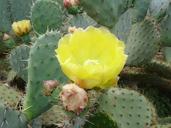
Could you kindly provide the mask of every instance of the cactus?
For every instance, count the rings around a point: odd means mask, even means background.
[[[163,124],[162,125],[171,123],[171,117],[166,117],[164,118],[160,118],[159,120],[159,124]]]
[[[111,31],[116,34],[119,39],[125,42],[126,42],[130,31],[131,31],[132,25],[136,23],[137,21],[138,23],[137,10],[135,9],[131,8],[129,9],[119,17],[119,19],[115,26],[113,27]]]
[[[3,32],[9,32],[10,31],[10,27],[12,26],[10,26],[12,22],[10,11],[9,4],[8,6],[8,1],[6,0],[1,0],[0,3],[0,20],[1,18],[0,25],[0,31]]]
[[[99,100],[99,110],[108,115],[111,119],[117,123],[118,128],[140,128],[149,127],[156,123],[156,117],[154,109],[150,102],[142,95],[134,91],[129,90],[125,89],[115,88],[111,88],[104,93]]]
[[[169,6],[169,0],[152,0],[150,4],[149,11],[149,15],[157,19],[159,19],[163,18],[166,14],[166,12]]]
[[[139,17],[140,18],[142,19],[146,16],[147,12],[148,9],[150,4],[151,0],[135,0],[133,6],[134,4],[134,8],[138,11]]]
[[[12,110],[6,107],[1,104],[0,105],[0,127],[3,128],[26,128],[27,126],[27,120],[25,116],[20,112]]]
[[[28,66],[28,79],[27,92],[24,105],[25,112],[29,119],[31,119],[39,115],[43,112],[48,110],[51,107],[52,97],[48,96],[45,96],[43,92],[43,81],[48,80],[57,80],[62,83],[66,82],[66,78],[61,71],[61,70],[55,56],[55,48],[57,47],[57,43],[60,37],[60,34],[56,32],[49,32],[51,33],[47,33],[39,38],[32,47],[30,52],[30,56]]]
[[[70,124],[71,119],[72,121],[73,116],[67,113],[62,106],[63,105],[58,104],[60,105],[55,105],[50,109],[46,112],[44,113],[40,116],[40,120],[42,120],[42,123],[45,125],[54,125],[59,127],[64,126]]]
[[[132,3],[133,0],[107,0],[109,1],[103,0],[80,0],[80,2],[83,7],[88,14],[89,15],[94,19],[100,24],[111,28],[114,26],[118,19],[121,14],[125,12],[128,7],[130,3]]]
[[[29,57],[30,47],[26,45],[21,45],[17,47],[13,50],[12,50],[9,58],[10,62],[10,64],[13,70],[22,78],[23,78],[23,80],[27,81],[28,75],[27,67],[28,65],[28,61]]]
[[[9,51],[15,47],[16,45],[15,41],[11,38],[11,39],[6,40],[4,41],[0,41],[0,53],[4,53]]]
[[[33,27],[36,32],[40,34],[44,33],[48,30],[49,30],[53,29],[51,30],[59,29],[62,24],[63,18],[63,12],[60,5],[56,2],[47,0],[40,0],[36,1],[32,7],[31,12],[31,19]]]
[[[164,47],[163,51],[164,53],[165,58],[168,63],[171,63],[171,47]]]
[[[4,104],[4,105],[14,109],[17,109],[17,106],[20,101],[22,98],[22,94],[18,91],[12,88],[11,88],[4,84],[0,84],[0,102],[1,100]]]
[[[171,46],[171,42],[170,44],[171,40],[170,34],[171,32],[171,4],[169,4],[168,10],[166,12],[166,17],[164,18],[163,19],[160,23],[161,29],[162,27],[161,32],[161,40],[164,46]]]
[[[0,31],[3,32],[10,32],[11,28],[11,24],[15,21],[24,19],[28,19],[29,18],[29,14],[31,5],[35,0],[28,0],[23,2],[23,0],[1,0],[0,3],[0,20],[1,18],[0,25]]]
[[[85,13],[81,14],[77,14],[77,15],[72,17],[69,21],[69,25],[72,26],[76,26],[78,28],[79,27],[84,28],[88,28],[86,27],[93,25],[91,26],[96,26],[97,24],[94,20]]]
[[[23,0],[8,0],[9,2],[10,10],[12,15],[13,21],[16,21],[25,19],[29,18],[30,14],[30,12],[31,6],[34,1],[37,1],[35,0],[28,0],[23,2]]]
[[[30,37],[36,39],[32,46],[21,45],[11,51],[10,60],[11,66],[15,72],[27,82],[26,96],[24,98],[23,108],[21,112],[7,108],[6,106],[14,109],[18,109],[18,102],[20,102],[22,95],[14,89],[7,87],[6,84],[0,84],[0,100],[5,105],[0,105],[0,128],[25,128],[29,122],[34,127],[41,127],[41,125],[54,125],[58,127],[69,128],[105,128],[166,128],[170,127],[170,122],[164,123],[158,122],[156,114],[152,104],[142,95],[135,91],[112,87],[105,90],[100,89],[84,90],[80,91],[75,87],[71,89],[66,88],[66,90],[61,91],[61,85],[68,83],[68,80],[61,70],[61,68],[55,56],[55,50],[62,35],[65,34],[68,27],[80,27],[85,28],[88,26],[104,26],[109,28],[112,32],[116,34],[118,38],[125,42],[128,57],[127,66],[136,66],[136,68],[128,67],[120,74],[121,82],[129,83],[129,82],[144,86],[150,84],[166,90],[171,89],[170,85],[171,71],[170,64],[165,62],[153,60],[160,47],[161,43],[165,47],[162,52],[169,63],[170,59],[170,48],[171,44],[170,37],[170,18],[171,8],[169,0],[93,0],[80,0],[79,7],[83,7],[85,12],[70,16],[62,6],[62,0],[36,0],[28,0],[24,2],[23,0],[0,0],[0,30],[0,40],[3,45],[0,45],[0,52],[9,47],[17,45],[9,42],[10,40],[3,40],[2,36],[6,32],[10,31],[12,23],[17,20],[29,19],[29,12],[33,29],[30,33]],[[24,26],[26,31],[28,28],[24,25],[15,29],[19,31]],[[88,82],[94,82],[91,77],[96,78],[94,75],[87,79]],[[80,100],[72,100],[77,94]],[[82,76],[87,76],[80,69]],[[99,81],[105,82],[100,76]],[[29,36],[22,37],[24,41]],[[108,66],[103,69],[108,71]],[[102,61],[106,59],[103,55]],[[109,72],[106,77],[111,76]],[[105,35],[105,30],[101,29]],[[59,101],[61,95],[62,102]],[[93,73],[93,68],[88,69],[92,71]],[[50,32],[48,30],[57,30]],[[90,34],[93,40],[95,38]],[[13,41],[13,35],[10,36]],[[75,78],[74,72],[72,78]],[[38,125],[34,122],[39,122]],[[74,67],[77,68],[79,64]],[[33,4],[30,10],[32,2]],[[104,50],[102,46],[101,50]],[[81,81],[80,83],[85,84]],[[98,70],[97,75],[98,78]]]
[[[84,126],[84,128],[98,128],[96,127],[101,128],[105,128],[103,127],[110,128],[118,128],[116,124],[109,116],[104,113],[96,113],[96,114],[91,116]]]
[[[152,128],[170,128],[171,126],[171,124],[167,124],[165,125],[157,125]]]
[[[155,60],[151,60],[153,61],[149,62],[145,68],[146,70],[150,72],[154,72],[158,74],[160,74],[158,75],[168,79],[171,79],[171,65],[168,63],[160,61]]]
[[[159,49],[160,44],[159,35],[157,29],[155,25],[155,21],[152,20],[148,18],[149,19],[146,19],[142,22],[138,23],[134,25],[133,25],[127,40],[126,45],[126,52],[128,56],[127,65],[134,66],[141,66],[146,64],[154,57],[156,53]]]

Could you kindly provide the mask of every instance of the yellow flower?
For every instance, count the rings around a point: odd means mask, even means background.
[[[80,28],[76,30],[71,34],[66,35],[62,38],[59,41],[58,47],[56,50],[56,56],[58,59],[62,69],[65,74],[72,80],[81,87],[86,89],[90,89],[95,87],[104,88],[117,85],[118,77],[119,74],[123,68],[126,62],[127,57],[124,53],[125,46],[123,42],[117,39],[117,37],[115,36],[106,29],[104,28],[96,28],[91,26],[84,30]]]
[[[31,29],[31,25],[30,20],[24,20],[16,22],[15,21],[12,25],[12,28],[14,32],[17,36],[23,36],[23,35],[28,33],[28,31],[29,33]]]

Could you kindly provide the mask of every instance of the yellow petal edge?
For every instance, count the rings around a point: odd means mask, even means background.
[[[118,39],[117,37],[104,28],[96,28],[92,26],[88,26],[85,30],[81,29],[80,28],[75,30],[74,33],[66,35],[59,40],[58,47],[55,51],[56,52],[56,56],[60,64],[62,69],[66,76],[67,76],[78,85],[83,88],[87,89],[91,89],[97,87],[97,88],[101,88],[103,89],[112,86],[117,86],[118,76],[122,70],[126,62],[127,56],[124,52],[125,46],[123,42],[119,40]]]

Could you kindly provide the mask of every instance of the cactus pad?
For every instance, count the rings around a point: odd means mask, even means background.
[[[72,26],[81,27],[82,28],[86,28],[91,25],[94,26],[98,25],[97,24],[94,20],[85,13],[81,14],[77,14],[77,15],[72,17],[69,21],[69,24]]]
[[[27,128],[27,120],[25,116],[20,112],[12,110],[3,106],[4,105],[0,105],[0,128]]]
[[[144,65],[150,61],[152,61],[151,60],[159,49],[160,42],[159,41],[159,35],[157,29],[155,25],[155,21],[154,21],[151,19],[150,19],[149,19],[144,20],[144,21],[133,25],[127,40],[126,45],[126,52],[128,56],[127,65],[132,66],[140,66]]]
[[[162,27],[161,32],[161,40],[164,46],[171,46],[171,42],[170,44],[171,40],[171,35],[170,37],[171,29],[171,5],[170,3],[168,9],[166,13],[167,16],[164,18],[163,19],[160,24],[161,24],[161,29]]]
[[[110,118],[109,116],[103,113],[97,113],[95,114],[89,118],[89,119],[84,126],[84,128],[118,128],[115,122],[111,119]]]
[[[129,33],[131,30],[132,25],[136,23],[138,21],[137,16],[137,10],[131,8],[129,9],[124,13],[121,15],[118,21],[112,30],[113,34],[114,32],[118,38],[126,43]]]
[[[4,84],[0,84],[0,102],[1,100],[4,104],[4,105],[9,107],[12,108],[16,109],[19,102],[22,98],[22,94],[16,90],[12,88],[11,88]]]
[[[100,103],[98,104],[100,105],[99,110],[106,114],[113,120],[117,123],[118,128],[148,128],[154,123],[155,117],[154,109],[151,104],[144,96],[140,94],[135,91],[131,90],[116,88],[111,88],[104,93],[99,100]]]
[[[25,19],[28,19],[30,15],[30,11],[32,3],[37,0],[25,0],[27,1],[19,0],[7,0],[5,1],[9,1],[11,13],[12,15],[13,21],[17,21]]]
[[[155,18],[159,18],[157,19],[163,18],[166,13],[167,10],[169,6],[169,0],[152,0],[150,4],[149,10],[150,16],[153,16]]]
[[[165,47],[164,50],[164,54],[165,58],[168,63],[171,63],[171,47]]]
[[[11,27],[12,20],[11,17],[9,4],[8,0],[0,0],[0,20],[1,18],[0,23],[0,31],[3,32],[9,32]]]
[[[28,61],[30,49],[30,47],[26,45],[22,45],[17,47],[13,50],[12,50],[9,58],[10,62],[10,64],[13,70],[22,78],[23,78],[23,80],[27,81],[28,77],[28,73],[27,69],[28,65]]]
[[[27,92],[25,101],[24,105],[24,109],[27,109],[24,111],[30,120],[31,119],[35,117],[49,109],[51,106],[51,98],[53,97],[47,96],[46,97],[43,91],[43,81],[50,80],[58,80],[60,84],[61,83],[67,82],[67,79],[62,72],[55,56],[55,50],[57,46],[58,41],[60,37],[60,34],[56,32],[52,32],[42,35],[44,36],[39,37],[35,43],[32,47],[30,52],[30,56],[28,66],[28,81]]]
[[[99,24],[109,27],[113,27],[117,21],[119,17],[127,8],[129,3],[128,1],[133,1],[131,0],[118,0],[120,1],[116,0],[80,0],[81,4],[85,10],[88,14],[89,15],[96,20]]]
[[[41,34],[47,32],[45,31],[49,30],[53,29],[51,30],[59,29],[62,24],[63,19],[62,16],[63,18],[63,13],[60,5],[56,2],[55,2],[48,0],[39,0],[35,2],[31,10],[31,19],[33,26],[33,27],[36,32]]]

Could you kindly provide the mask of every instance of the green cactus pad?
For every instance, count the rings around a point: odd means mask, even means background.
[[[164,125],[158,125],[151,127],[154,128],[171,128],[171,124],[168,124]]]
[[[10,12],[9,1],[7,0],[0,0],[0,20],[1,18],[0,23],[0,31],[3,32],[9,32],[11,28],[12,19],[11,18]]]
[[[57,47],[58,41],[61,37],[59,33],[55,32],[51,32],[43,35],[37,39],[37,40],[32,47],[30,52],[30,56],[28,66],[28,81],[27,92],[24,105],[24,111],[30,120],[31,119],[35,117],[36,117],[41,114],[41,113],[46,111],[51,107],[52,97],[49,96],[45,96],[45,95],[43,91],[43,81],[50,80],[57,80],[61,83],[65,83],[67,79],[64,75],[60,68],[59,64],[55,55],[55,50]]]
[[[14,40],[14,39],[11,38],[11,39],[6,40],[1,42],[0,40],[0,53],[3,53],[8,52],[16,46],[16,44]]]
[[[106,114],[113,120],[117,123],[118,128],[148,128],[154,123],[155,119],[155,114],[154,109],[149,101],[142,95],[135,91],[131,90],[124,89],[118,88],[110,88],[109,90],[105,91],[105,92],[101,97],[99,100],[99,110]]]
[[[17,21],[25,19],[29,19],[31,6],[32,6],[33,2],[37,0],[24,0],[26,1],[20,0],[7,0],[5,1],[9,1],[10,5],[10,8],[13,19],[13,21]]]
[[[44,33],[48,30],[52,30],[59,29],[62,24],[63,18],[63,12],[60,5],[56,2],[51,1],[47,0],[39,0],[35,2],[31,10],[31,19],[33,26],[33,27],[36,32],[40,34]]]
[[[28,71],[27,69],[28,65],[28,61],[29,57],[30,47],[26,45],[22,45],[20,46],[19,46],[12,50],[9,58],[10,62],[10,64],[13,70],[22,78],[23,78],[23,80],[27,81],[28,77]]]
[[[150,4],[149,10],[150,16],[151,16],[158,19],[163,18],[166,13],[167,10],[169,6],[169,0],[152,0]]]
[[[159,120],[159,124],[163,124],[161,125],[167,124],[171,124],[171,117],[163,117],[165,118],[160,118]]]
[[[80,0],[81,4],[87,13],[89,15],[94,19],[100,24],[111,28],[114,26],[118,19],[121,14],[124,13],[124,12],[128,7],[129,2],[133,0]]]
[[[148,8],[149,8],[151,0],[134,0],[134,8],[138,11],[139,17],[140,18],[142,19],[146,16]]]
[[[156,74],[156,73],[160,76],[170,79],[171,79],[171,67],[170,63],[167,63],[163,61],[152,60],[152,61],[148,63],[145,67],[145,69],[149,72],[151,72]]]
[[[21,93],[18,91],[10,87],[9,87],[5,84],[0,84],[0,101],[2,101],[4,105],[14,109],[16,109],[18,104],[22,98],[22,93]]]
[[[0,104],[0,128],[27,128],[27,120],[25,116],[20,112],[12,110],[8,108],[7,108]]]
[[[15,21],[26,19],[29,19],[31,4],[36,0],[24,0],[26,1],[20,0],[0,0],[0,20],[1,18],[0,23],[0,31],[3,32],[10,32],[11,28],[11,24]]]
[[[40,118],[41,119],[43,124],[46,125],[53,125],[51,124],[56,125],[63,125],[64,123],[64,121],[69,120],[71,119],[69,117],[63,108],[62,105],[54,105],[53,107],[46,112],[41,115]]]
[[[101,113],[97,113],[95,114],[89,118],[85,125],[84,124],[84,128],[118,128],[116,124],[107,114]]]
[[[118,38],[126,43],[127,38],[129,34],[129,33],[131,30],[132,25],[136,23],[138,21],[137,16],[137,10],[132,8],[129,9],[124,13],[121,15],[118,21],[114,27],[112,28],[112,32],[115,33]]]
[[[171,35],[170,37],[171,29],[171,5],[170,3],[168,9],[166,13],[167,16],[164,18],[163,19],[160,24],[162,25],[160,25],[162,29],[161,30],[161,40],[164,46],[169,46],[170,48],[171,44]]]
[[[85,13],[81,13],[83,14],[77,14],[77,15],[72,17],[69,21],[69,25],[72,26],[81,27],[82,28],[86,28],[91,25],[94,26],[98,25],[97,24],[94,20]]]
[[[148,63],[154,56],[159,49],[160,44],[159,35],[159,34],[155,25],[155,21],[154,21],[150,19],[143,20],[145,21],[133,25],[127,40],[126,45],[126,52],[128,56],[127,65],[132,66],[142,66]]]
[[[168,63],[171,63],[171,47],[165,47],[163,50],[165,58]]]

